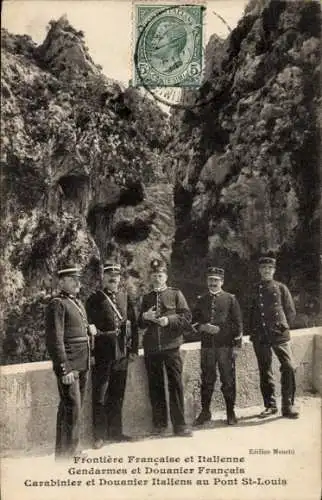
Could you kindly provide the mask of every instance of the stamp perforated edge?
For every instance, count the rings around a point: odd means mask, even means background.
[[[148,6],[173,7],[173,8],[177,7],[181,8],[185,6],[198,6],[202,7],[207,8],[207,0],[190,0],[187,2],[180,2],[172,0],[157,0],[159,1],[151,0],[132,0],[131,17],[131,45],[130,49],[131,53],[131,79],[129,83],[133,86],[137,88],[145,88],[145,85],[137,85],[135,81],[135,58],[137,46],[136,25],[136,7],[140,5],[144,6],[144,5]],[[201,63],[202,69],[204,64],[205,38],[205,18],[203,15],[202,23],[203,29],[202,29],[201,52]],[[191,86],[191,88],[198,88],[195,86]]]

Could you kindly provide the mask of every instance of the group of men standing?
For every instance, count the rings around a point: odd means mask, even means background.
[[[93,375],[93,420],[94,448],[101,448],[107,440],[126,441],[132,439],[122,431],[122,412],[128,365],[138,354],[138,330],[143,330],[144,359],[147,375],[154,431],[161,435],[169,427],[164,374],[164,368],[168,376],[169,410],[174,435],[188,437],[192,434],[185,421],[180,347],[184,340],[184,333],[193,330],[201,342],[201,412],[193,424],[197,427],[211,420],[211,402],[217,375],[218,365],[222,391],[226,405],[228,426],[237,424],[235,412],[236,388],[235,358],[242,344],[243,332],[242,314],[236,296],[223,290],[224,268],[210,267],[207,274],[207,292],[197,299],[195,306],[191,311],[183,294],[179,289],[168,286],[167,263],[155,258],[150,265],[151,290],[143,296],[138,310],[126,292],[120,290],[121,266],[116,262],[105,262],[101,289],[91,294],[84,307],[77,297],[80,290],[80,269],[71,264],[58,271],[59,293],[50,301],[46,316],[46,336],[48,350],[57,379],[60,400],[57,417],[56,446],[56,458],[71,457],[78,452],[81,412],[92,353],[94,357]],[[282,392],[282,416],[296,419],[299,415],[294,406],[295,380],[290,345],[290,328],[295,316],[294,303],[287,287],[274,279],[276,260],[271,257],[261,257],[259,264],[260,281],[255,287],[250,303],[249,333],[259,365],[260,385],[265,407],[259,417],[263,418],[277,413],[274,380],[272,370],[272,351],[276,354],[280,364]]]

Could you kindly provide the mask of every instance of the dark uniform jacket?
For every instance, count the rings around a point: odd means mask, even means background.
[[[53,367],[57,376],[62,376],[67,374],[73,370],[83,371],[89,369],[89,348],[88,325],[85,308],[78,299],[63,292],[49,302],[46,312],[46,343],[48,352],[53,362]]]
[[[88,299],[86,303],[86,308],[89,321],[95,325],[98,331],[95,340],[94,355],[96,363],[104,363],[117,360],[126,357],[128,353],[138,353],[138,335],[137,320],[135,310],[133,303],[125,292],[121,291],[117,292],[114,301],[111,294],[106,290],[97,290]],[[121,316],[121,319],[111,304],[111,299]]]
[[[177,348],[183,343],[183,334],[185,330],[190,328],[191,318],[191,313],[185,298],[180,290],[172,287],[167,287],[161,291],[153,291],[143,296],[139,320],[139,326],[146,329],[143,338],[143,345],[145,353],[154,353]],[[157,312],[157,317],[167,316],[169,322],[167,326],[162,327],[152,322],[143,319],[143,313],[147,312],[151,307],[155,307]]]
[[[235,296],[223,290],[214,295],[208,292],[198,298],[193,313],[193,324],[198,323],[197,327],[201,340],[201,348],[228,346],[240,346],[243,329],[242,317],[239,305]],[[210,323],[221,328],[217,334],[208,334],[200,331],[200,325]]]
[[[266,344],[278,344],[290,340],[290,335],[289,330],[295,318],[296,313],[294,303],[291,295],[286,285],[274,280],[259,282],[255,287],[251,300],[249,320],[249,328],[251,340]]]

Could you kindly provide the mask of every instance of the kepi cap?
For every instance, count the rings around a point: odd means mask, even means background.
[[[265,264],[266,265],[270,265],[275,267],[276,265],[276,259],[272,257],[268,256],[261,256],[258,261],[258,264],[261,265]]]
[[[224,277],[224,269],[222,268],[217,267],[213,266],[209,266],[207,272],[207,276],[210,277],[217,277],[223,279]]]
[[[112,273],[120,274],[121,272],[121,266],[119,263],[112,261],[106,261],[103,267],[104,272],[114,272]]]
[[[150,264],[151,273],[152,272],[167,272],[167,266],[165,262],[159,259],[153,259]]]
[[[57,275],[58,277],[71,276],[75,276],[80,277],[81,275],[81,268],[74,263],[71,263],[69,262],[64,265],[60,267],[57,271]]]

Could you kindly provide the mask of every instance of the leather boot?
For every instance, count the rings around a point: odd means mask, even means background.
[[[236,425],[238,422],[237,418],[235,414],[234,410],[227,410],[227,424],[230,425]]]
[[[292,406],[288,406],[290,407],[282,408],[282,416],[286,418],[295,419],[299,418],[299,411]]]
[[[202,411],[194,422],[194,426],[197,426],[202,425],[207,422],[211,421],[211,418],[212,416],[210,411],[205,409],[202,409]]]
[[[227,420],[227,424],[230,425],[234,425],[238,423],[237,418],[234,411],[234,405],[231,401],[227,401],[226,399],[226,406]]]

